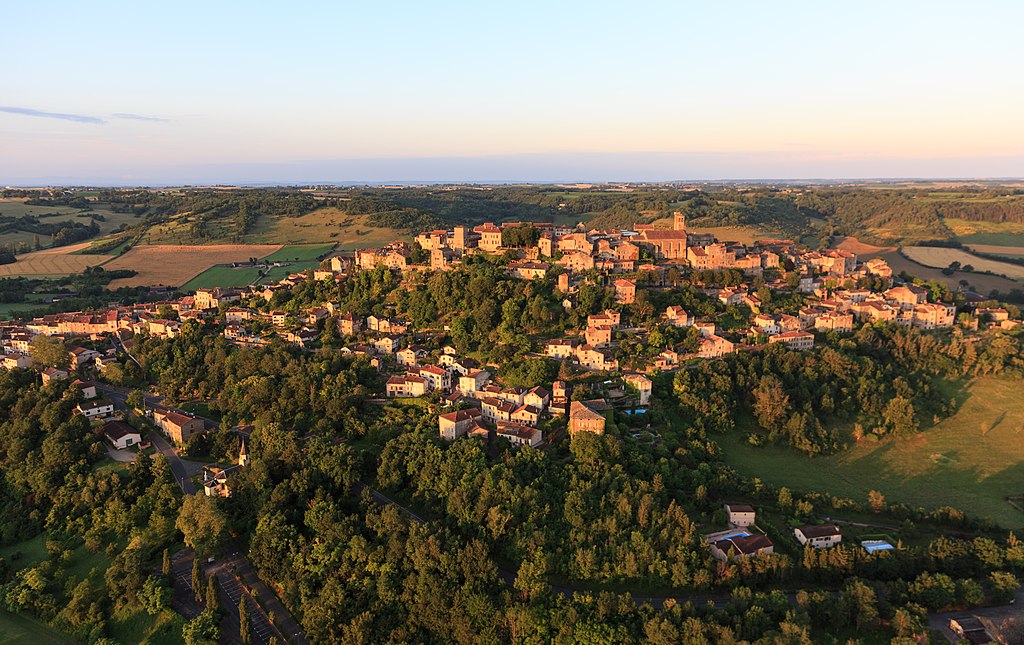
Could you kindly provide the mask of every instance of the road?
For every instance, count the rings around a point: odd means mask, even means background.
[[[276,595],[258,576],[237,545],[232,544],[228,548],[232,555],[204,566],[207,578],[211,573],[217,573],[224,614],[221,624],[223,633],[222,642],[240,645],[238,614],[238,604],[243,585],[256,594],[262,607],[275,616],[275,628],[254,602],[250,604],[250,615],[253,626],[254,642],[266,644],[275,634],[282,643],[309,644],[300,626]],[[172,562],[175,591],[175,609],[187,618],[192,618],[203,609],[191,596],[191,572],[193,555],[189,549],[176,554]],[[168,459],[172,471],[185,495],[197,494],[197,490],[191,479],[205,464],[181,459],[169,441],[157,430],[149,433],[153,446]],[[97,382],[97,388],[119,407],[127,407],[126,399],[131,390]],[[164,405],[160,396],[144,395],[145,405],[186,413],[176,408]],[[218,425],[208,419],[192,415],[203,420],[207,429]]]
[[[204,464],[183,459],[178,456],[177,452],[167,439],[160,432],[152,431],[148,435],[156,450],[167,458],[172,471],[184,494],[191,495],[198,491],[190,478],[203,469]],[[97,383],[97,389],[101,391],[114,403],[121,408],[127,408],[128,389]],[[147,396],[146,406],[151,405],[150,400],[156,401],[157,397]]]

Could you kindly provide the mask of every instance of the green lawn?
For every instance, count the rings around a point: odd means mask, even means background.
[[[0,547],[0,557],[4,558],[12,570],[19,570],[23,568],[34,566],[46,558],[45,535],[41,534],[33,538],[11,545]],[[20,557],[14,559],[15,554]]]
[[[744,475],[756,476],[767,483],[788,486],[800,491],[820,491],[864,501],[871,489],[881,491],[888,500],[928,508],[950,505],[975,515],[991,519],[1008,528],[1024,528],[1024,515],[1006,502],[1007,496],[1024,494],[1024,406],[1020,405],[1021,382],[987,377],[976,381],[966,390],[966,400],[955,415],[915,436],[879,442],[864,440],[843,453],[811,459],[791,449],[778,446],[750,447],[738,433],[718,438],[725,461]]]
[[[13,613],[0,609],[0,643],[10,644],[43,645],[53,644],[62,645],[73,641],[65,635],[51,628],[44,623],[29,616]]]
[[[957,239],[964,244],[976,244],[1017,247],[1024,249],[1024,233],[975,233],[957,236]]]
[[[113,639],[119,643],[138,643],[142,645],[179,645],[183,643],[182,631],[185,621],[181,616],[171,610],[164,610],[160,615],[152,616],[144,611],[140,611],[125,616],[117,615],[112,621],[108,622],[108,629]]]
[[[210,268],[196,276],[180,288],[184,291],[193,291],[203,288],[226,287],[239,287],[247,285],[258,279],[260,270],[254,267],[233,268],[225,265],[218,265]]]
[[[261,259],[268,261],[287,261],[291,262],[314,261],[320,261],[317,259],[331,252],[336,244],[330,243],[328,244],[313,244],[287,245],[275,252]]]
[[[26,295],[26,302],[18,303],[0,303],[0,320],[9,319],[22,312],[28,311],[46,306],[44,301],[49,298],[59,294],[47,293],[34,293]]]
[[[184,620],[174,612],[167,610],[156,616],[152,616],[141,610],[116,615],[108,623],[108,629],[112,637],[119,643],[145,643],[153,645],[178,645],[183,642],[181,634]],[[30,615],[0,611],[0,643],[34,643],[38,645],[50,643],[70,643],[72,639]],[[100,579],[94,578],[94,582],[101,582],[103,573],[110,564],[113,558],[105,553],[92,553],[83,546],[79,546],[72,551],[71,559],[62,567],[70,580],[79,581],[95,573]],[[45,533],[22,542],[0,548],[0,555],[6,559],[13,570],[18,570],[36,565],[46,557]],[[12,561],[11,556],[18,551],[22,556]]]
[[[273,262],[278,261],[287,261],[288,265],[280,267],[272,267],[261,277],[259,268],[253,267],[234,268],[224,265],[213,266],[192,279],[181,288],[185,291],[192,291],[202,288],[225,287],[242,287],[257,281],[266,282],[277,281],[291,274],[319,266],[320,257],[332,251],[336,245],[331,244],[303,244],[287,245],[275,252],[261,259]]]

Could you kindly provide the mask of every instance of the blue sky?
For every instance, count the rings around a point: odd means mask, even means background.
[[[504,3],[455,2],[190,2],[18,2],[5,7],[4,79],[0,93],[0,184],[367,181],[547,181],[950,176],[1024,176],[1024,85],[1020,81],[1024,4],[1016,2],[528,2]]]

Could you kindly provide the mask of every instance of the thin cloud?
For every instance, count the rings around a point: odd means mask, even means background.
[[[167,122],[170,120],[162,117],[161,117],[128,113],[113,113],[110,118],[151,122]]]
[[[106,120],[97,116],[64,113],[50,112],[29,108],[5,106],[0,106],[0,112],[30,116],[94,124],[107,124]]]

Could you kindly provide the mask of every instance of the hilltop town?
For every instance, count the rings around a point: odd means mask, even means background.
[[[908,436],[929,414],[938,420],[955,412],[929,385],[938,371],[985,373],[1019,369],[1020,313],[1015,306],[895,273],[883,259],[861,260],[848,250],[808,248],[792,240],[769,239],[743,244],[687,231],[685,215],[676,212],[670,228],[592,229],[533,222],[488,223],[420,232],[414,239],[327,257],[319,267],[244,288],[206,288],[183,294],[155,286],[146,301],[12,321],[0,325],[3,367],[35,379],[86,422],[111,459],[135,459],[137,454],[164,454],[185,497],[195,493],[237,513],[244,510],[270,469],[303,468],[300,455],[358,444],[376,467],[346,465],[335,490],[353,491],[357,476],[375,477],[376,485],[451,509],[462,485],[441,484],[423,452],[445,446],[444,460],[469,451],[499,466],[518,455],[552,452],[582,469],[599,454],[610,464],[622,450],[663,459],[655,484],[630,482],[674,508],[645,529],[647,579],[706,589],[740,576],[784,576],[800,552],[813,569],[868,571],[880,557],[912,558],[915,551],[871,523],[835,522],[828,507],[928,524],[924,537],[940,540],[945,525],[997,528],[955,509],[913,509],[874,492],[867,504],[811,492],[796,501],[788,488],[766,489],[755,479],[738,478],[719,462],[712,434],[731,431],[748,414],[758,426],[747,441],[781,443],[811,455],[841,451],[849,441],[833,426],[855,422],[854,440]],[[583,582],[638,579],[637,566],[604,553],[594,565],[551,565]],[[516,559],[538,557],[519,509],[511,529],[498,529],[493,514],[478,520],[515,543],[492,547]],[[255,568],[296,608],[302,606],[276,570],[270,551],[253,554]],[[584,532],[572,537],[577,560],[591,546]],[[189,546],[211,548],[179,522]],[[1010,593],[1010,579],[999,578],[998,600]],[[680,573],[684,558],[701,563],[691,573]],[[375,503],[399,505],[370,487]],[[244,527],[260,545],[262,525]],[[691,520],[678,516],[682,491]],[[427,522],[409,507],[400,506],[413,522]],[[264,634],[284,633],[267,618]],[[677,491],[666,497],[665,480]]]

